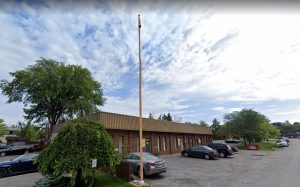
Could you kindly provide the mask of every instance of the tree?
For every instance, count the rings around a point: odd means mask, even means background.
[[[62,128],[49,146],[41,152],[37,160],[39,170],[43,175],[49,174],[55,177],[59,177],[66,173],[71,174],[73,183],[77,186],[89,186],[91,185],[95,170],[91,168],[92,159],[97,159],[97,168],[104,167],[108,167],[113,170],[120,161],[119,158],[114,149],[112,138],[108,134],[104,128],[99,123],[83,119],[78,119],[66,122],[65,126]]]
[[[265,116],[262,114],[251,109],[243,109],[242,111],[229,113],[230,114],[225,114],[224,119],[225,123],[223,128],[222,126],[222,131],[226,133],[230,133],[232,135],[243,138],[244,140],[244,144],[249,143],[259,142],[264,138],[265,138],[266,129],[263,124],[269,124],[269,119]]]
[[[1,137],[6,134],[7,128],[5,124],[3,119],[0,119],[0,137]]]
[[[38,128],[29,121],[27,123],[23,122],[18,122],[18,125],[20,128],[19,136],[21,137],[26,138],[29,140],[36,140],[37,138]]]
[[[29,66],[23,70],[9,73],[14,78],[10,82],[6,80],[1,80],[0,87],[2,90],[2,94],[8,96],[8,103],[17,102],[23,102],[24,105],[25,119],[36,122],[42,122],[47,120],[49,125],[48,140],[51,137],[54,125],[57,125],[59,119],[64,118],[73,119],[71,118],[85,115],[96,112],[98,111],[97,106],[103,105],[105,101],[101,87],[101,84],[92,77],[91,72],[87,69],[77,65],[66,65],[63,63],[48,59],[40,58],[42,59],[36,61],[37,63]]]
[[[154,119],[153,115],[150,111],[149,115],[149,119]]]
[[[218,118],[214,118],[212,121],[211,130],[212,128],[213,137],[216,138],[216,133],[217,131],[220,127],[220,122],[216,119]]]
[[[168,113],[166,119],[168,121],[173,121],[172,117],[170,113]]]
[[[208,127],[208,125],[205,121],[201,120],[200,122],[199,120],[199,125],[202,127]]]
[[[166,116],[165,112],[163,115],[161,113],[158,119],[159,120],[169,121],[173,121],[171,114],[169,112]]]
[[[162,115],[160,113],[160,117],[159,115],[158,120],[162,120]]]

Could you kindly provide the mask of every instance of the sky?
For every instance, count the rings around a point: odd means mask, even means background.
[[[163,113],[171,113],[177,122],[198,122],[202,120],[210,124],[214,117],[222,122],[225,114],[247,108],[255,110],[267,116],[272,122],[289,120],[291,122],[300,121],[300,10],[300,5],[289,2],[285,4],[273,3],[239,3],[229,2],[221,4],[215,1],[204,2],[188,1],[125,1],[121,3],[113,1],[11,1],[2,3],[0,7],[0,79],[12,80],[8,73],[26,68],[40,58],[50,58],[68,64],[77,64],[89,69],[97,81],[101,82],[107,102],[100,109],[104,111],[138,116],[138,38],[137,15],[141,14],[141,51],[143,82],[143,116],[147,118],[150,112],[156,117]],[[0,118],[3,118],[8,126],[23,120],[23,103],[6,104],[8,97],[0,95]]]

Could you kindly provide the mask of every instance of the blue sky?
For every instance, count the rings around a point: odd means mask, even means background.
[[[217,3],[180,2],[134,1],[119,3],[115,1],[89,1],[85,2],[57,1],[31,2],[17,1],[2,4],[0,8],[0,61],[1,65],[0,79],[10,79],[8,73],[27,67],[41,57],[50,58],[70,64],[79,64],[89,69],[97,80],[102,83],[107,102],[100,110],[138,116],[138,48],[137,15],[141,13],[142,25],[141,37],[143,72],[143,113],[146,118],[151,111],[156,118],[160,113],[169,112],[182,121],[198,122],[202,120],[210,123],[215,116],[221,122],[225,113],[241,110],[243,108],[251,108],[265,114],[272,121],[300,121],[300,34],[300,14],[297,8],[279,6],[245,5],[233,6]],[[22,103],[6,104],[7,98],[0,95],[0,116],[9,126],[23,120]]]

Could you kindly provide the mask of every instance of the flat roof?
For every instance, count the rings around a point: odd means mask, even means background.
[[[198,125],[189,124],[173,122],[169,121],[160,120],[145,118],[143,118],[143,131],[164,132],[180,133],[197,134],[201,134],[212,135],[212,131],[211,128],[207,127],[202,127]],[[103,111],[86,116],[85,118],[101,123],[106,129],[129,130],[138,131],[139,129],[139,117],[126,115],[107,112],[101,112]]]

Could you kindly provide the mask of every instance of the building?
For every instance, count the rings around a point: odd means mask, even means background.
[[[182,150],[188,148],[198,145],[203,145],[212,141],[212,132],[210,128],[187,124],[145,118],[144,118],[143,119],[143,141],[145,145],[144,151],[157,155],[170,154],[178,153]],[[99,112],[88,116],[85,118],[101,123],[112,137],[116,150],[124,154],[139,151],[139,119],[138,117],[106,112]],[[61,126],[57,124],[53,131],[53,135],[57,134]]]
[[[6,134],[1,137],[0,138],[1,141],[6,143],[6,138],[9,137],[18,137],[21,130],[17,125],[12,125],[11,127],[7,127],[7,128],[5,133]]]

